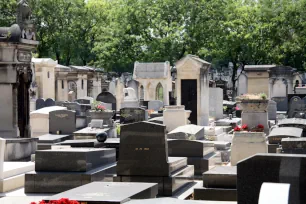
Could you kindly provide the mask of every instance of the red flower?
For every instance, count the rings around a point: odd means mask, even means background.
[[[234,129],[234,131],[241,131],[241,128],[238,126],[237,125]]]
[[[47,203],[44,201],[40,201],[39,204],[80,204],[78,201],[70,200],[67,198],[62,198],[59,200],[52,200],[48,203]],[[37,204],[34,202],[30,203],[33,204]]]
[[[244,130],[248,130],[248,127],[246,124],[242,125],[241,129],[242,128]]]
[[[237,107],[236,105],[235,110],[240,110],[238,106]]]
[[[261,129],[264,129],[264,126],[261,124],[260,123],[257,127]]]

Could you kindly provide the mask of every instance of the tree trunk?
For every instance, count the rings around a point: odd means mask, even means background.
[[[232,101],[235,101],[236,93],[235,85],[236,79],[236,75],[238,67],[237,66],[237,62],[235,61],[231,62],[233,63],[233,71],[231,81],[232,79]]]

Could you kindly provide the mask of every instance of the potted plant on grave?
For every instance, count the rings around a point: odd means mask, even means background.
[[[106,107],[102,105],[102,103],[98,101],[94,101],[92,105],[92,109],[89,112],[92,120],[93,119],[98,119],[103,120],[103,123],[107,125],[111,125],[111,121],[113,116],[114,116],[115,112],[112,110],[110,110],[106,109]]]
[[[267,95],[264,93],[260,93],[262,94],[246,94],[236,97],[236,101],[241,107],[244,113],[245,112],[266,112],[267,110],[269,100],[267,99]]]

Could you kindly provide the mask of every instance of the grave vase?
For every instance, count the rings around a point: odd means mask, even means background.
[[[244,99],[239,102],[240,107],[241,107],[243,112],[266,112],[267,110],[269,100],[258,100]]]
[[[113,117],[115,112],[113,111],[90,111],[89,114],[90,112],[91,119],[103,120],[103,124],[106,125],[111,126],[113,125],[112,120]]]

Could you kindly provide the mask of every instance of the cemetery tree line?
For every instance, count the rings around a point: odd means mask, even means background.
[[[132,71],[134,61],[169,61],[172,65],[179,59],[187,54],[194,54],[213,63],[213,67],[217,68],[232,61],[234,68],[234,74],[237,68],[246,64],[279,64],[291,66],[303,71],[306,66],[306,0],[257,0],[158,0],[86,0],[28,0],[33,10],[33,16],[36,24],[37,34],[40,44],[38,48],[37,57],[50,57],[57,60],[64,65],[92,65],[119,72]],[[9,26],[15,22],[16,0],[0,1],[0,26]],[[233,82],[237,76],[233,75]]]

